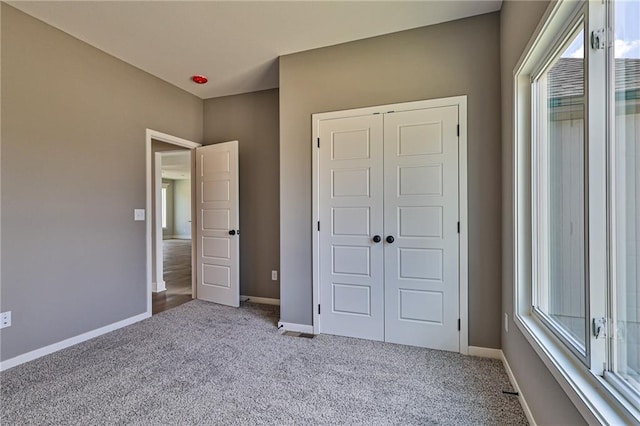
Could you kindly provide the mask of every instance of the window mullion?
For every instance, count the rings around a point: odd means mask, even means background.
[[[607,99],[607,60],[606,49],[599,49],[591,46],[591,33],[606,28],[606,7],[604,3],[590,1],[588,5],[585,36],[585,53],[587,63],[586,96],[586,136],[587,148],[586,181],[588,185],[586,206],[587,210],[587,226],[588,244],[587,249],[588,275],[587,284],[588,306],[586,319],[589,332],[590,369],[594,374],[602,375],[607,366],[607,340],[611,336],[595,338],[592,328],[592,319],[597,318],[608,318],[608,275],[609,268],[607,243],[608,239],[607,194],[608,179],[607,166],[607,103],[603,100]]]

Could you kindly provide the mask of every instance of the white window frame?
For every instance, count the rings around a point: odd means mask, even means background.
[[[586,7],[576,8],[571,20],[555,40],[550,52],[531,75],[531,89],[532,121],[536,123],[532,128],[531,144],[532,190],[532,200],[537,200],[538,206],[542,201],[541,190],[537,180],[532,178],[537,174],[542,175],[542,168],[540,152],[540,144],[547,135],[546,120],[546,105],[548,98],[543,101],[539,97],[546,88],[539,81],[542,74],[547,71],[552,60],[560,55],[562,51],[566,49],[568,43],[576,34],[579,27],[583,27],[584,37],[583,43],[586,49],[588,44],[586,38],[586,25],[585,21]],[[540,321],[548,327],[585,365],[589,366],[590,343],[585,335],[584,352],[580,349],[581,344],[565,330],[558,326],[550,317],[534,308],[533,311]],[[541,209],[532,208],[532,248],[544,243],[542,232],[539,228],[541,221],[539,214]],[[585,312],[584,310],[585,320],[590,317],[588,297],[589,295],[588,258],[585,258]],[[584,144],[588,144],[587,133],[588,120],[586,116],[588,107],[587,94],[585,93]],[[532,279],[534,283],[541,279],[540,268],[532,268]],[[534,287],[532,294],[532,306],[540,305],[539,294]],[[538,264],[543,261],[538,256],[538,250],[532,249],[532,264]],[[584,229],[585,256],[588,249],[588,228]],[[589,223],[588,211],[585,205],[584,214],[585,226]],[[589,189],[588,182],[584,181],[585,201]],[[588,153],[585,148],[585,162],[588,158]],[[585,91],[586,93],[586,81],[587,73],[585,73]],[[588,331],[588,325],[584,328]]]
[[[553,57],[560,43],[575,26],[579,15],[584,13],[585,41],[594,29],[606,28],[606,2],[561,0],[551,3],[514,71],[514,195],[514,322],[582,415],[589,423],[614,424],[626,424],[640,422],[640,411],[613,386],[603,378],[608,360],[606,339],[597,339],[589,332],[587,345],[590,349],[588,367],[533,313],[532,284],[533,229],[532,214],[532,79]],[[589,318],[607,317],[609,302],[607,298],[609,290],[608,227],[607,206],[607,144],[602,142],[607,140],[607,93],[605,78],[607,66],[606,50],[594,50],[585,42],[585,94],[586,102],[585,110],[586,130],[585,136],[588,176],[584,187],[588,189],[587,213],[588,229],[585,242],[590,251],[587,266],[587,279],[590,284],[587,300]]]

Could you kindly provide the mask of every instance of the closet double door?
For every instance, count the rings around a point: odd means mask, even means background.
[[[318,191],[319,223],[319,268],[320,332],[453,351],[459,351],[459,287],[458,106],[443,107],[356,116],[319,121]]]

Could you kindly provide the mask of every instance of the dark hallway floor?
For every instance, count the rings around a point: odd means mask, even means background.
[[[164,278],[166,287],[166,291],[152,294],[152,314],[156,314],[175,307],[192,300],[191,267],[191,240],[184,240],[172,239],[163,241]]]

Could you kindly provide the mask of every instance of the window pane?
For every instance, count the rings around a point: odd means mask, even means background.
[[[585,139],[584,135],[585,123],[584,35],[582,28],[569,41],[561,53],[539,77],[537,86],[538,104],[536,149],[535,182],[537,188],[536,209],[537,220],[536,267],[536,309],[546,319],[583,354],[585,354],[586,329],[585,324],[585,269]]]
[[[614,372],[629,383],[640,390],[640,325],[640,266],[640,205],[637,201],[640,197],[640,24],[640,1],[614,2],[615,107],[614,144],[614,194],[612,199],[614,232],[614,273],[613,277],[614,293],[614,321],[618,327],[614,344]]]
[[[162,226],[163,228],[167,228],[167,188],[163,187],[162,190]]]

